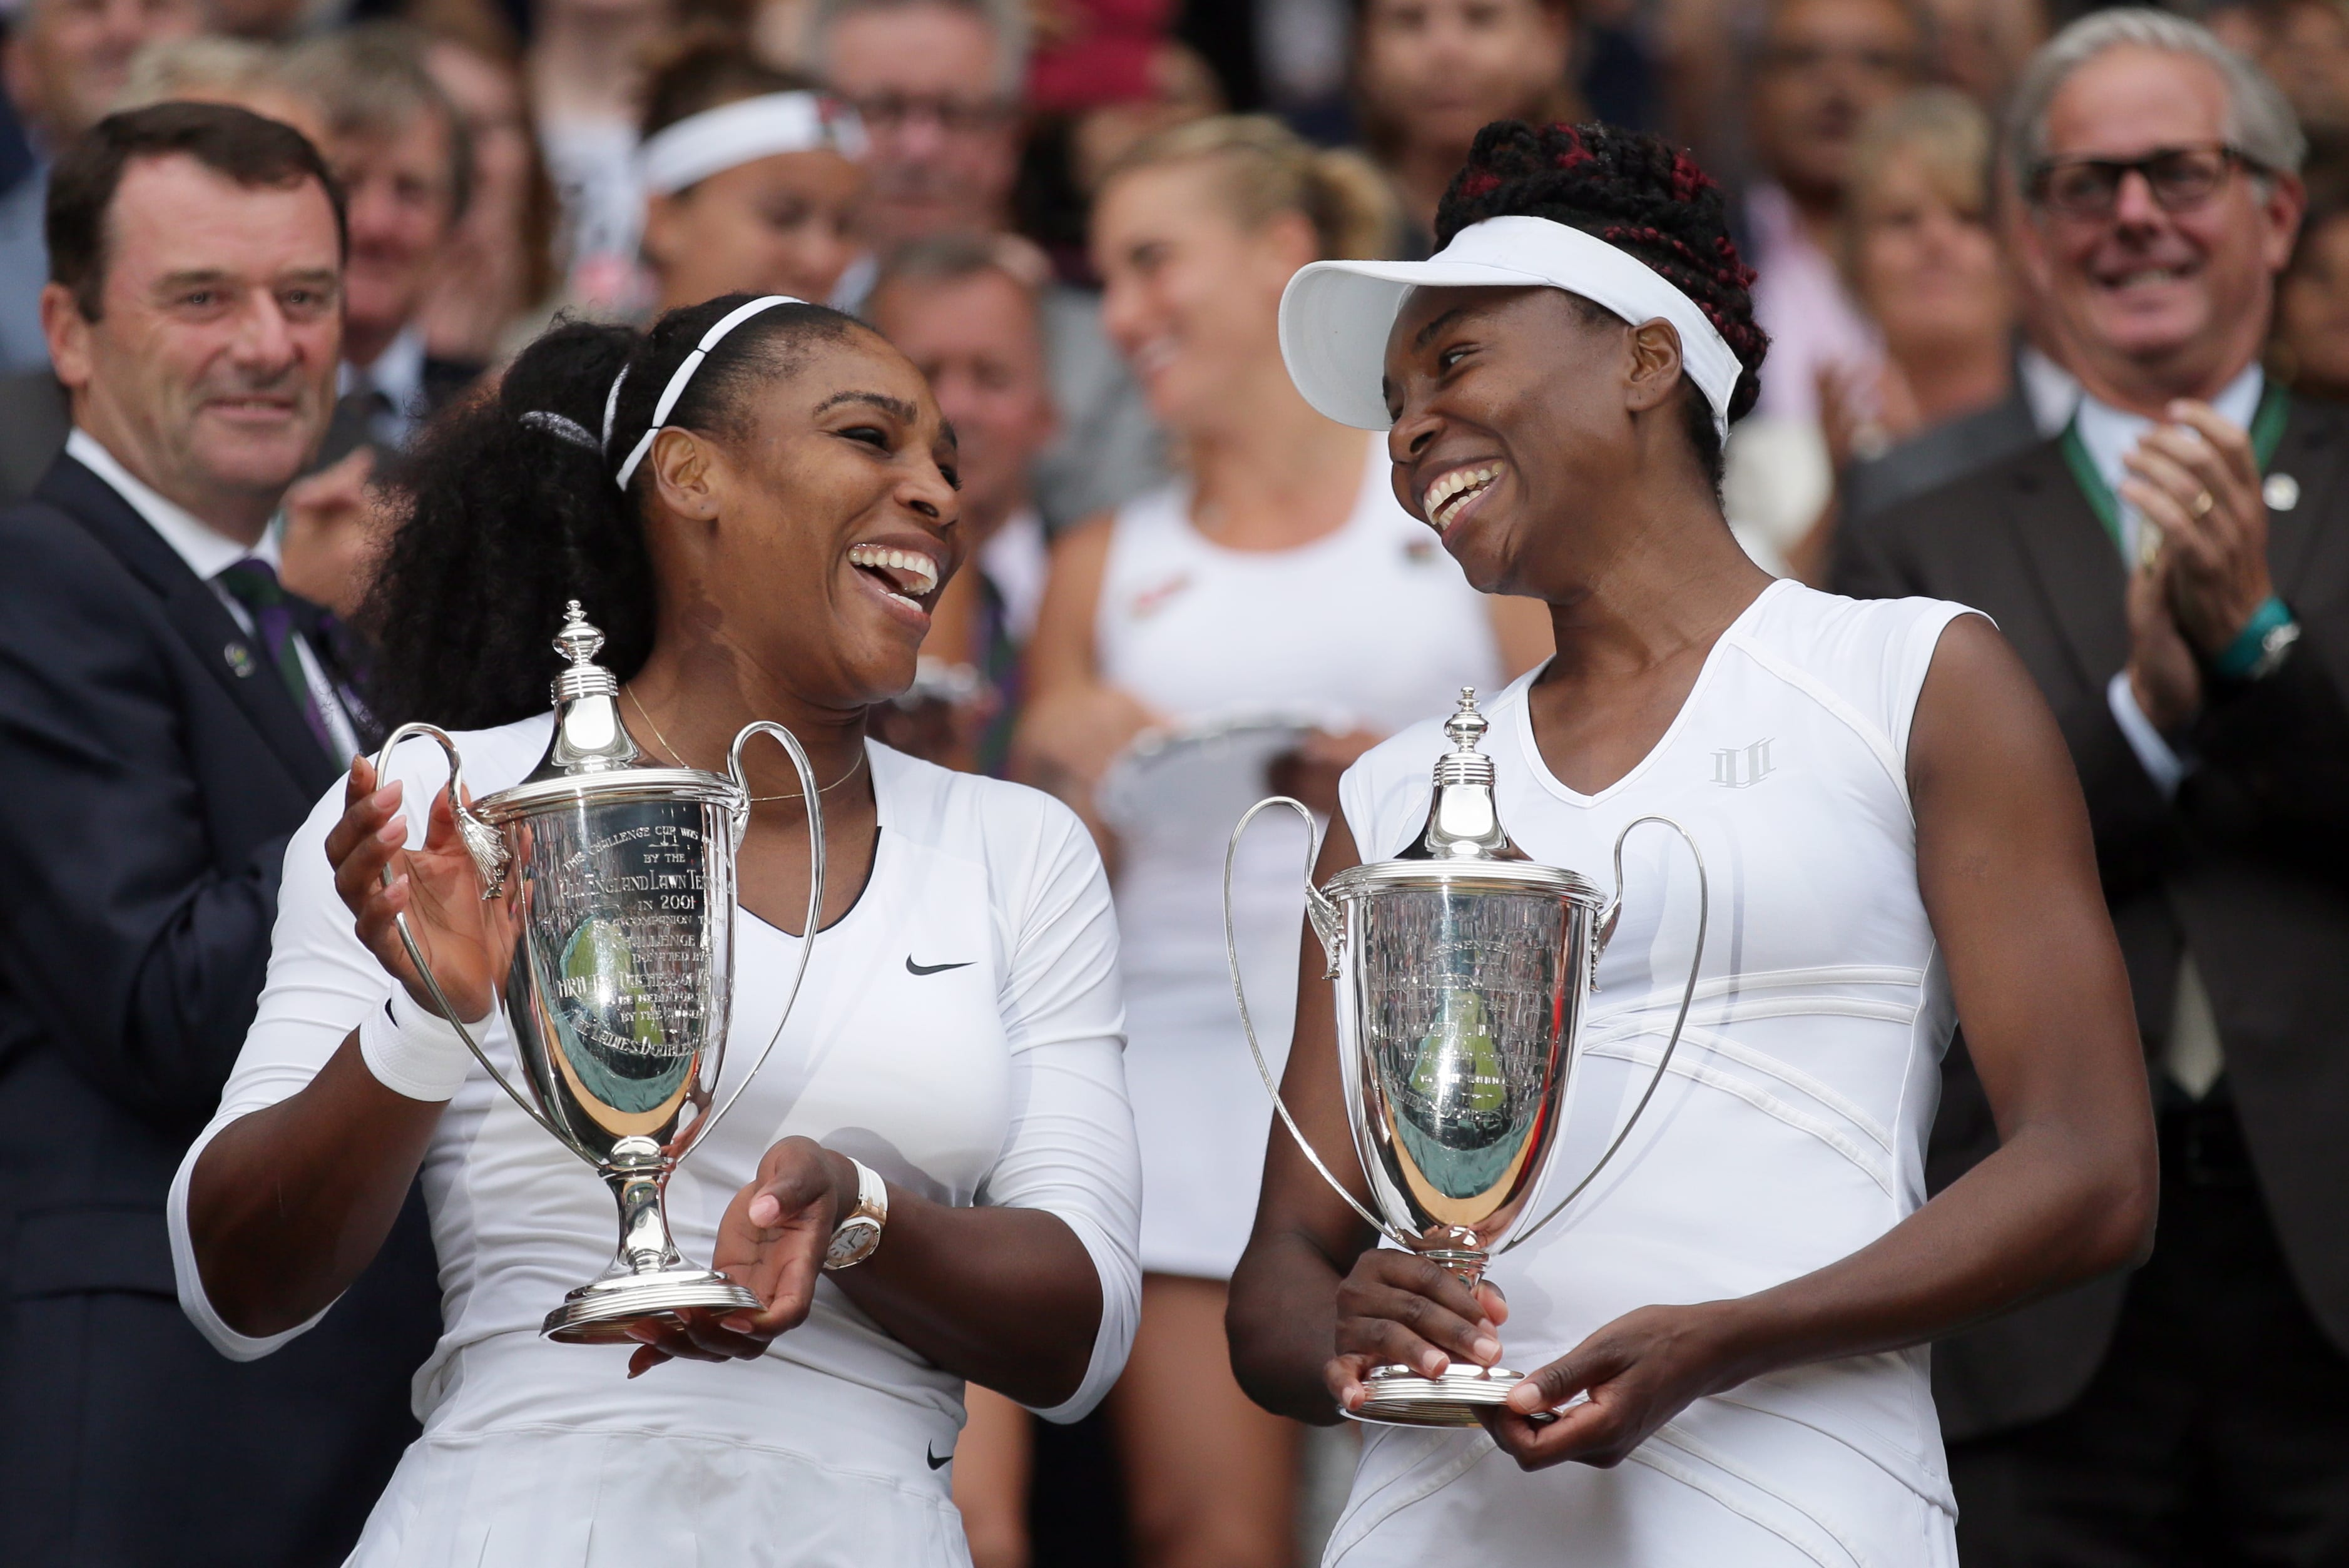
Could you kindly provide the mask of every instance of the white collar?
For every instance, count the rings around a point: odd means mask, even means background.
[[[394,415],[404,418],[413,410],[421,396],[427,349],[424,334],[419,325],[411,323],[369,364],[362,367],[346,361],[340,379],[343,395],[364,387],[381,393],[388,401]]]
[[[274,529],[265,529],[259,542],[250,548],[208,525],[135,477],[95,438],[77,426],[69,432],[64,451],[102,480],[167,542],[198,577],[208,582],[231,566],[249,557],[260,558],[275,570],[279,563],[279,544]]]
[[[2125,474],[2124,459],[2156,421],[2150,418],[2114,408],[2089,393],[2083,392],[2075,418],[2081,443],[2106,485],[2116,491]],[[2263,390],[2263,374],[2255,359],[2209,401],[2220,416],[2247,431],[2255,418]]]

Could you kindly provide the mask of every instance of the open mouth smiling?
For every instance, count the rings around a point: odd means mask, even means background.
[[[930,602],[939,583],[940,573],[936,562],[925,552],[872,543],[852,545],[847,553],[848,562],[880,590],[884,597],[926,619]]]
[[[1423,494],[1423,511],[1430,523],[1442,534],[1500,475],[1503,468],[1495,462],[1455,468],[1436,478]]]

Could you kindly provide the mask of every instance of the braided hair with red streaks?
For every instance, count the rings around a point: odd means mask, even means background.
[[[1740,259],[1729,232],[1725,202],[1718,185],[1687,157],[1656,137],[1599,124],[1536,126],[1512,120],[1485,125],[1438,206],[1435,238],[1440,248],[1464,228],[1497,216],[1535,216],[1571,226],[1611,243],[1657,272],[1694,302],[1728,344],[1744,367],[1729,405],[1730,418],[1741,418],[1754,403],[1767,338],[1754,320],[1750,287],[1754,274]],[[1690,435],[1701,461],[1719,486],[1723,453],[1710,405],[1692,381],[1684,388]],[[1591,304],[1594,315],[1612,315]]]

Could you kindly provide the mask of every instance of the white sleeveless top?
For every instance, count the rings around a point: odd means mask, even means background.
[[[1096,615],[1095,653],[1100,676],[1177,722],[1295,710],[1330,728],[1390,732],[1450,703],[1463,684],[1494,685],[1503,666],[1486,599],[1471,588],[1433,532],[1394,500],[1383,438],[1371,438],[1354,511],[1338,530],[1300,548],[1277,552],[1234,551],[1209,541],[1191,522],[1191,490],[1179,481],[1131,502],[1115,515]],[[1226,958],[1220,896],[1227,822],[1214,836],[1123,834],[1115,888],[1129,1030],[1127,1067],[1144,1163],[1142,1260],[1146,1270],[1227,1278],[1252,1226],[1270,1107],[1241,1033]],[[1234,871],[1236,924],[1259,1037],[1277,1071],[1291,1031],[1303,904],[1304,828],[1290,813],[1259,819]]]
[[[1905,753],[1911,717],[1941,631],[1964,607],[1924,599],[1858,603],[1781,581],[1765,589],[1718,640],[1679,715],[1646,758],[1596,796],[1566,789],[1542,763],[1526,714],[1527,676],[1487,707],[1503,823],[1526,854],[1610,887],[1616,835],[1644,814],[1669,815],[1695,836],[1710,879],[1711,925],[1688,1028],[1653,1102],[1611,1165],[1574,1207],[1489,1271],[1510,1302],[1504,1364],[1523,1373],[1554,1359],[1617,1316],[1642,1306],[1744,1296],[1826,1266],[1874,1241],[1924,1202],[1923,1154],[1955,1012],[1919,889]],[[1953,1513],[1923,1347],[1795,1367],[1695,1402],[1612,1471],[1571,1464],[1526,1475],[1482,1434],[1372,1429],[1327,1562],[1349,1565],[1420,1563],[1466,1542],[1491,1561],[1571,1561],[1580,1568],[1665,1568],[1692,1563],[1954,1565]],[[1699,884],[1689,850],[1669,829],[1649,825],[1630,836],[1620,926],[1602,959],[1536,1219],[1591,1167],[1647,1086],[1668,1038],[1694,949]],[[1432,718],[1381,745],[1345,776],[1342,809],[1366,861],[1398,852],[1425,821],[1432,764],[1448,744]]]

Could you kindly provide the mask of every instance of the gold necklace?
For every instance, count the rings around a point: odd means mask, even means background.
[[[631,703],[651,730],[664,751],[682,766],[691,766],[683,762],[681,752],[668,741],[630,686],[624,688]],[[854,779],[863,768],[866,758],[862,749],[848,772],[831,784],[819,787],[818,795],[827,793]],[[802,798],[804,792],[795,791],[782,794],[747,797],[752,804]]]

